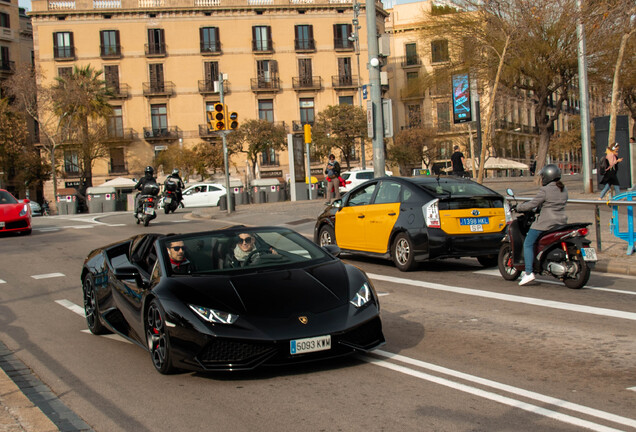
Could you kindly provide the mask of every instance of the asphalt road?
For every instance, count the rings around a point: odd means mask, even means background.
[[[147,229],[134,224],[131,214],[59,216],[34,219],[34,235],[0,238],[0,338],[62,401],[96,431],[287,430],[332,431],[515,431],[636,430],[636,285],[633,277],[594,272],[586,289],[572,291],[549,279],[524,289],[502,279],[496,269],[484,269],[473,259],[445,261],[423,265],[417,272],[401,273],[388,261],[344,257],[367,271],[381,297],[383,323],[387,344],[372,355],[291,368],[262,370],[246,373],[160,375],[154,370],[147,352],[115,336],[97,337],[86,331],[79,275],[84,256],[93,248],[145,231],[168,233],[204,230],[227,225],[226,220],[191,220],[184,209],[173,215],[160,215]],[[291,227],[308,235],[313,231],[313,221],[300,222]]]

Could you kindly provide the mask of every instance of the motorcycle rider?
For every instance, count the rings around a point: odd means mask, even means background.
[[[547,164],[539,173],[542,185],[535,197],[530,201],[518,204],[516,208],[517,211],[528,211],[533,209],[537,209],[537,215],[528,232],[524,241],[523,248],[525,271],[519,284],[521,286],[525,285],[535,280],[535,276],[533,272],[534,255],[534,245],[542,233],[560,225],[567,224],[567,216],[565,212],[565,208],[568,197],[567,190],[561,180],[561,172],[557,165],[551,164]]]
[[[180,176],[179,170],[175,168],[169,176],[168,176],[164,182],[164,189],[168,182],[172,182],[176,184],[176,195],[178,203],[181,204],[182,198],[182,191],[185,187],[184,183]]]
[[[139,197],[143,189],[146,184],[152,183],[157,184],[156,179],[154,176],[154,170],[152,166],[147,166],[144,171],[144,176],[136,184],[134,189],[141,191],[136,194],[135,199],[135,218],[139,211]]]

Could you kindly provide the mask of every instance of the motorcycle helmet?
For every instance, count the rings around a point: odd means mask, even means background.
[[[174,176],[178,176],[179,174],[179,170],[177,169],[173,169],[172,174]]]
[[[545,186],[551,182],[556,181],[561,179],[561,172],[557,165],[551,164],[547,164],[549,165],[544,166],[540,172],[541,180],[542,178],[542,185]]]
[[[147,166],[144,171],[144,173],[148,176],[152,176],[154,174],[154,170],[153,167],[149,166]]]

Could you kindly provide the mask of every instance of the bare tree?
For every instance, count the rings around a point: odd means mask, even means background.
[[[233,131],[229,134],[227,139],[229,151],[246,153],[247,157],[251,164],[252,172],[256,172],[256,167],[258,163],[258,157],[261,153],[272,150],[277,151],[285,150],[287,129],[282,125],[259,119],[257,120],[252,119],[244,122],[237,130]]]
[[[387,160],[399,166],[400,175],[404,176],[409,175],[409,169],[415,165],[419,166],[423,163],[428,167],[433,160],[439,155],[439,142],[435,140],[436,132],[433,128],[411,128],[400,131],[396,136],[393,145],[387,150]]]

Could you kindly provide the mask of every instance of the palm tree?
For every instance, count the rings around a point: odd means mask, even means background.
[[[80,179],[80,194],[84,195],[87,188],[92,186],[92,165],[96,159],[108,156],[108,148],[104,145],[105,129],[105,121],[112,113],[112,108],[107,101],[112,94],[106,86],[106,82],[101,78],[102,72],[92,68],[90,64],[84,67],[75,66],[73,71],[70,75],[57,77],[53,90],[54,100],[53,106],[56,114],[69,132],[64,140],[78,150],[79,171]]]

